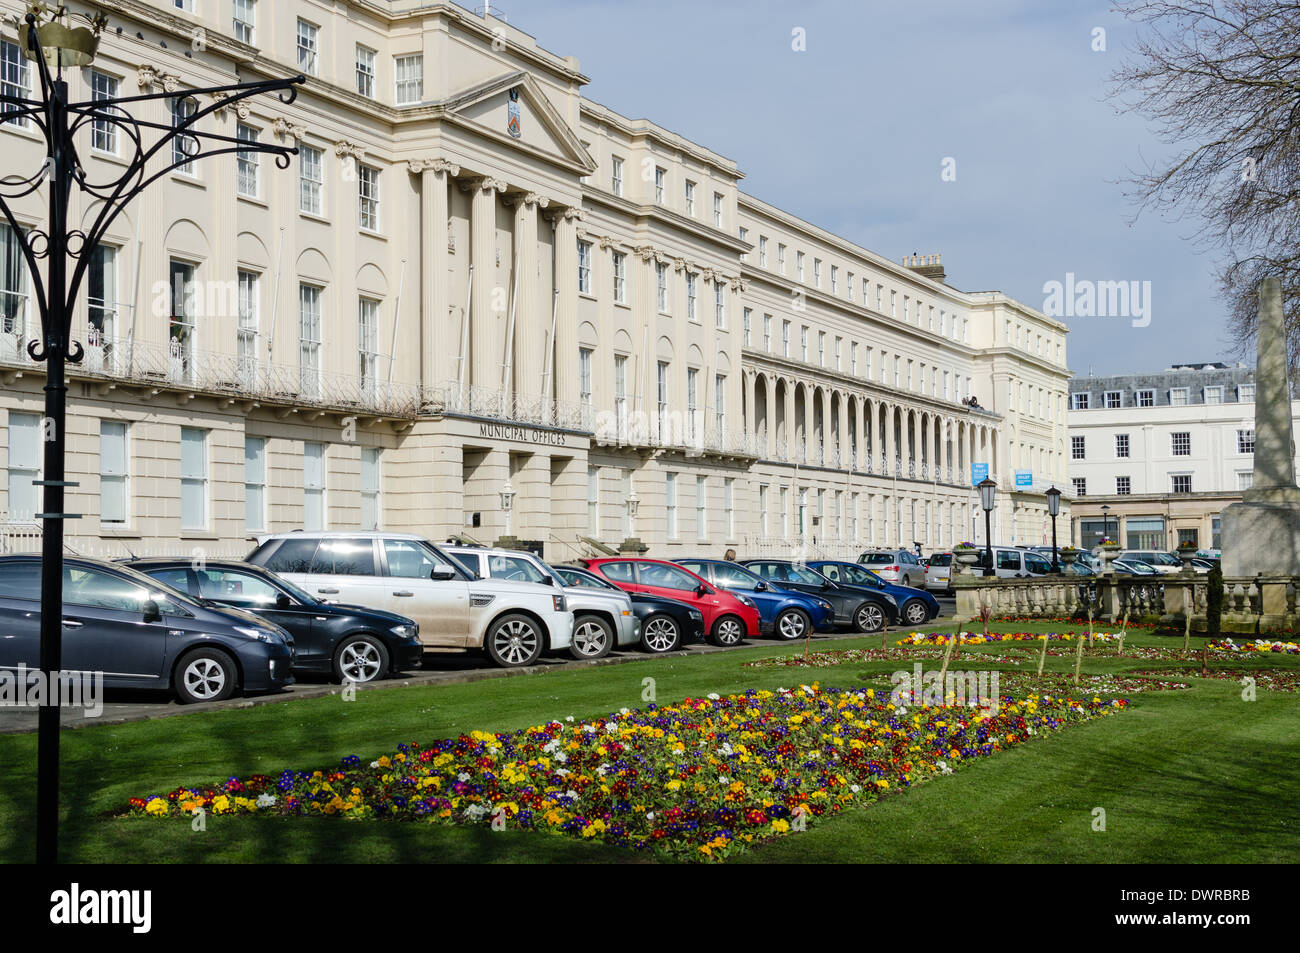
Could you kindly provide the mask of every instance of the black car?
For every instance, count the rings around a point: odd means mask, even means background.
[[[269,691],[293,682],[294,646],[292,636],[279,626],[250,613],[203,604],[127,566],[81,557],[65,557],[63,574],[62,671],[102,673],[104,687],[170,689],[181,702],[218,701],[229,697],[239,687],[245,692]],[[41,564],[38,556],[0,556],[0,670],[39,668],[41,607]]]
[[[208,560],[203,562],[171,558],[139,558],[126,564],[202,602],[247,610],[290,631],[296,643],[295,671],[329,673],[338,681],[366,682],[422,666],[423,652],[417,623],[404,616],[364,607],[323,602],[264,568],[237,561]]]
[[[641,623],[641,645],[645,650],[656,654],[671,651],[688,642],[699,641],[705,638],[703,613],[681,601],[647,594],[628,592],[634,614]],[[581,586],[625,592],[588,570],[569,566],[551,566],[565,586]]]
[[[763,578],[784,588],[812,595],[831,603],[834,611],[834,624],[849,626],[860,632],[879,631],[888,619],[891,624],[897,621],[898,613],[896,600],[882,592],[839,585],[815,570],[789,560],[757,559],[741,563]]]

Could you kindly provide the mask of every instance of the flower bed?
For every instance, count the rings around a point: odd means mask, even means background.
[[[1292,669],[1231,669],[1215,670],[1205,673],[1190,669],[1161,669],[1157,670],[1142,670],[1133,674],[1161,678],[1208,678],[1233,681],[1240,684],[1243,678],[1248,677],[1254,680],[1257,687],[1273,691],[1295,693],[1300,692],[1300,671]]]
[[[1212,650],[1220,651],[1250,653],[1275,653],[1293,655],[1300,655],[1300,644],[1293,642],[1258,640],[1251,642],[1235,643],[1230,639],[1212,640],[1208,644]]]
[[[1071,641],[1077,636],[1073,633],[1001,633],[991,632],[986,634],[970,632],[960,634],[958,644],[962,646],[976,646],[1006,642]],[[896,645],[934,645],[943,646],[949,643],[952,633],[925,633],[915,632],[901,640],[897,641]],[[1118,640],[1118,635],[1100,632],[1096,632],[1093,637],[1096,642],[1108,642]],[[1080,637],[1087,639],[1086,633],[1079,633]]]
[[[188,788],[130,799],[128,814],[183,818],[200,809],[216,815],[243,814],[399,819],[451,824],[490,824],[593,839],[641,850],[658,849],[682,859],[716,859],[876,798],[883,792],[922,782],[1045,733],[1124,709],[1124,700],[1075,699],[1067,692],[1004,699],[997,713],[951,707],[896,711],[886,691],[821,689],[816,686],[685,700],[677,705],[616,713],[590,723],[549,723],[501,735],[477,731],[427,745],[399,745],[397,752],[368,763],[348,755],[337,769],[232,778],[211,788]]]
[[[840,665],[877,661],[898,661],[909,662],[921,659],[939,659],[943,653],[933,648],[922,650],[892,649],[860,649],[814,652],[805,657],[799,654],[794,654],[762,658],[744,663],[743,667],[757,667],[828,668]],[[983,652],[979,655],[981,660],[1019,664],[1025,661],[1024,656],[1009,656]]]

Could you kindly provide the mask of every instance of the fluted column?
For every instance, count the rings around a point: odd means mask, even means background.
[[[552,378],[549,385],[551,394],[559,401],[574,406],[579,402],[578,356],[578,275],[576,226],[583,216],[582,210],[570,207],[558,210],[550,217],[555,227],[555,286],[558,292]]]
[[[505,296],[493,294],[498,287],[496,224],[496,195],[507,187],[503,181],[488,177],[471,181],[472,198],[471,211],[471,263],[474,268],[470,322],[471,335],[470,350],[471,384],[496,390],[501,387],[501,370],[504,357],[504,329],[508,314],[506,310],[493,310],[505,300]]]
[[[895,471],[895,459],[898,454],[898,450],[896,445],[895,420],[896,408],[891,404],[885,404],[886,415],[885,442],[884,446],[886,461],[886,475],[893,475]]]
[[[795,455],[796,430],[795,421],[795,407],[794,386],[792,381],[788,379],[785,382],[784,394],[784,431],[783,438],[785,442],[787,460],[793,459]]]
[[[421,383],[425,388],[438,387],[459,371],[454,362],[459,352],[460,329],[449,324],[449,285],[448,220],[449,216],[448,179],[459,174],[459,167],[440,159],[415,159],[408,163],[408,170],[421,178],[421,252],[420,256],[421,346]]]
[[[547,207],[548,199],[535,193],[527,193],[517,197],[515,203],[516,289],[512,364],[514,393],[531,396],[540,394],[545,364],[545,346],[551,323],[550,307],[543,307],[541,301],[538,250],[538,209]]]

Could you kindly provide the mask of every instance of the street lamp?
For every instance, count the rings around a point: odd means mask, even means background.
[[[1100,507],[1103,514],[1103,536],[1109,540],[1109,530],[1108,516],[1111,506],[1104,504]]]
[[[29,358],[46,364],[44,478],[33,483],[42,487],[42,543],[40,668],[47,685],[57,685],[61,662],[61,644],[64,520],[77,517],[64,512],[65,490],[78,484],[65,480],[66,394],[65,365],[82,361],[84,345],[71,339],[72,314],[82,283],[100,241],[125,208],[152,183],[196,159],[239,152],[273,153],[278,167],[285,170],[298,150],[198,130],[197,124],[213,112],[260,93],[278,91],[282,102],[291,103],[304,76],[72,103],[63,70],[92,64],[107,19],[102,13],[82,15],[90,26],[70,27],[64,6],[50,12],[44,3],[31,3],[22,22],[16,19],[17,43],[27,60],[35,63],[40,87],[35,99],[0,91],[0,125],[19,121],[44,139],[43,161],[36,171],[11,173],[0,178],[0,212],[11,229],[29,275],[42,326],[41,337],[26,344]],[[56,691],[38,711],[36,861],[47,865],[57,862],[60,700]],[[121,130],[130,147],[123,168],[106,181],[93,181],[78,155],[74,138],[94,126]],[[46,229],[22,227],[9,204],[35,194],[48,181],[48,220]],[[167,124],[135,119],[123,106],[166,101],[173,121]],[[80,227],[69,227],[70,192],[73,186],[89,197],[87,214]],[[209,105],[200,106],[198,96],[210,97]],[[191,108],[176,110],[179,101]],[[155,132],[158,141],[145,142]]]
[[[986,556],[987,564],[984,572],[984,576],[995,576],[991,545],[990,514],[994,507],[997,484],[991,477],[986,477],[978,486],[981,505],[985,515]]]
[[[511,517],[513,506],[513,501],[516,493],[508,477],[506,482],[499,493],[500,497],[501,506],[505,519],[505,537],[511,537]]]
[[[633,489],[625,501],[626,509],[628,517],[628,534],[629,538],[635,538],[635,526],[634,522],[639,508],[639,499]]]
[[[1060,571],[1057,544],[1057,531],[1056,520],[1059,514],[1060,508],[1061,491],[1053,485],[1046,493],[1048,511],[1052,521],[1052,573],[1057,575]]]

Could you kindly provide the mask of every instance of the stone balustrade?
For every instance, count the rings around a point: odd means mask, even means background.
[[[972,573],[968,567],[959,568],[954,560],[953,588],[956,595],[955,621],[979,620],[982,607],[988,606],[993,617],[1006,616],[1050,618],[1085,615],[1091,603],[1096,619],[1118,623],[1126,613],[1131,620],[1156,620],[1181,629],[1190,613],[1193,630],[1205,630],[1207,614],[1208,575],[1189,571],[1152,577],[1122,575],[1111,572],[1088,577],[1070,573],[1022,578],[991,578]],[[1300,624],[1296,593],[1300,592],[1300,576],[1262,575],[1255,577],[1230,577],[1224,579],[1224,596],[1221,613],[1222,632],[1252,632],[1274,628],[1290,628]]]

